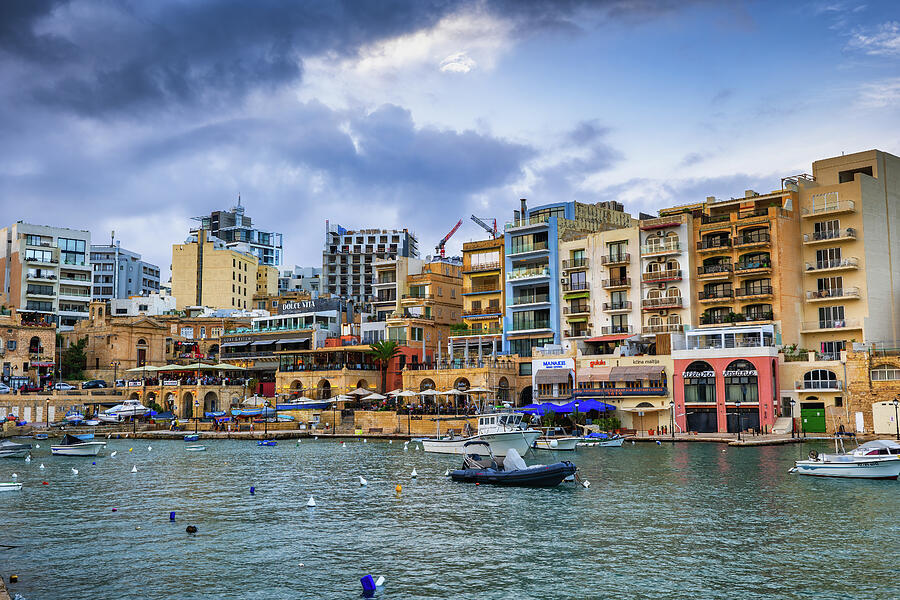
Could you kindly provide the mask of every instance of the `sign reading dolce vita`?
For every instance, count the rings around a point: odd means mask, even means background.
[[[318,312],[336,310],[341,311],[343,307],[340,299],[312,299],[314,300],[291,301],[282,303],[278,308],[279,314],[290,314]]]

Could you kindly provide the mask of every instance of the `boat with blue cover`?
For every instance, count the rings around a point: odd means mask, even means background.
[[[617,434],[611,436],[610,434],[599,432],[590,432],[582,437],[578,445],[587,446],[614,447],[621,447],[624,443],[624,437]]]
[[[200,439],[200,435],[196,433],[192,434],[188,434],[183,436],[183,441],[186,442],[195,442],[199,440]]]
[[[465,443],[463,468],[449,472],[452,480],[458,482],[497,485],[515,487],[555,487],[566,479],[575,475],[578,468],[570,461],[563,461],[547,465],[536,465],[529,467],[514,448],[509,449],[501,463],[497,462],[488,443],[481,441],[473,441]]]
[[[257,446],[276,446],[277,442],[274,440],[258,440],[257,442]]]

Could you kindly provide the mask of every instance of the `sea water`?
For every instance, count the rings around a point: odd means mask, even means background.
[[[387,578],[377,598],[900,598],[898,482],[821,479],[787,474],[792,462],[824,444],[737,448],[716,444],[627,444],[622,448],[585,448],[573,453],[538,452],[525,458],[530,464],[572,459],[591,488],[568,483],[553,489],[519,489],[452,483],[443,473],[461,462],[457,457],[403,451],[402,446],[376,440],[339,442],[320,439],[260,448],[252,441],[203,441],[207,452],[187,452],[182,441],[112,440],[99,458],[52,457],[42,446],[31,461],[0,460],[0,480],[9,481],[14,471],[25,488],[0,495],[5,522],[0,532],[0,543],[15,547],[3,552],[3,575],[19,574],[10,591],[31,600],[70,599],[359,598],[361,577],[370,574]],[[187,525],[198,527],[195,535],[185,533]],[[305,506],[312,495],[317,507]]]

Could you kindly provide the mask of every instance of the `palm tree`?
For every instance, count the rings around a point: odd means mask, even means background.
[[[381,387],[381,393],[384,394],[386,390],[386,378],[388,365],[391,359],[400,354],[400,349],[397,341],[387,340],[372,343],[368,352],[380,367],[382,372]]]

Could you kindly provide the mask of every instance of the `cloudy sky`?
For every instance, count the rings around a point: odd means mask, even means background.
[[[232,206],[239,193],[248,213],[260,226],[284,232],[286,264],[320,265],[325,219],[350,227],[408,227],[418,234],[424,255],[460,217],[466,222],[448,248],[456,253],[463,241],[483,238],[469,214],[507,220],[521,196],[536,204],[566,200],[620,200],[633,215],[668,205],[778,188],[782,176],[809,171],[812,160],[873,147],[900,154],[900,4],[894,1],[728,2],[677,0],[538,1],[524,0],[237,1],[165,0],[7,0],[0,3],[0,205],[4,225],[15,220],[88,229],[102,242],[114,229],[124,245],[169,270],[172,244],[184,240],[195,216]]]

